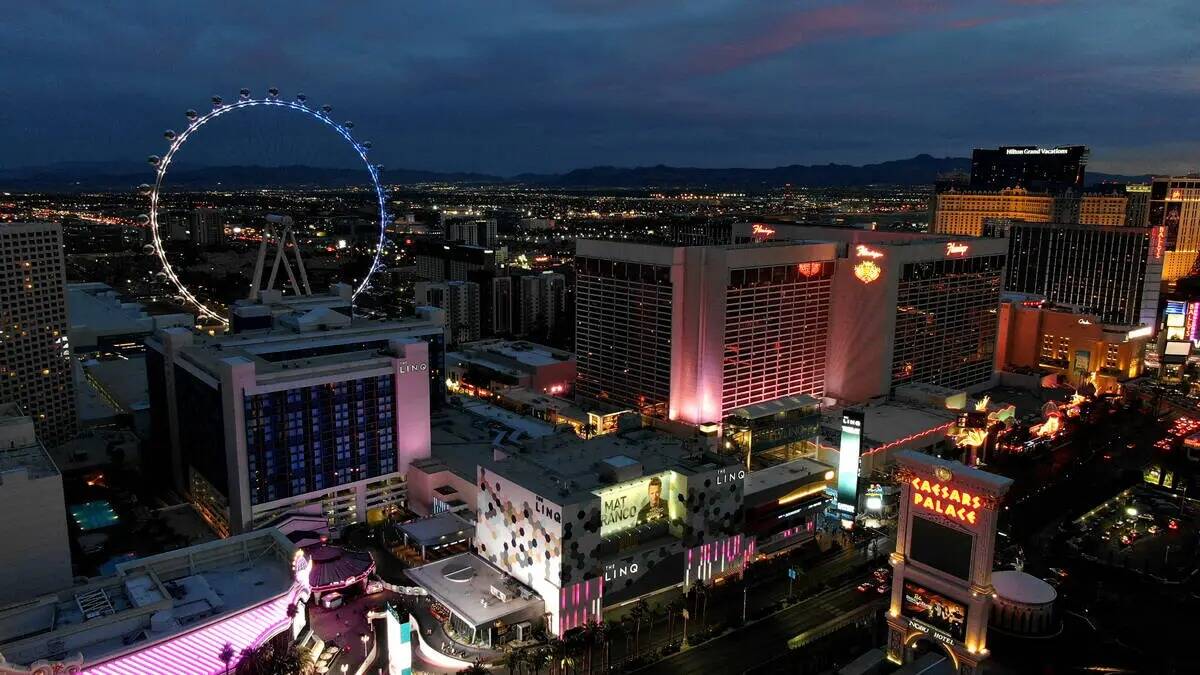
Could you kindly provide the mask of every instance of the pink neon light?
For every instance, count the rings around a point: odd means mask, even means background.
[[[165,641],[83,670],[83,675],[214,675],[225,674],[225,664],[220,661],[219,654],[226,643],[230,644],[238,655],[246,647],[257,647],[290,626],[292,620],[287,617],[287,605],[297,602],[304,589],[295,583],[289,593]]]
[[[891,448],[941,431],[945,431],[955,424],[955,422],[948,422],[948,423],[905,437],[871,449],[863,452],[863,456],[868,455],[887,450]]]

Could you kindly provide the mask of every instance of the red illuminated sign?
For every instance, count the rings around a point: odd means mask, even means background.
[[[864,284],[868,284],[878,279],[881,275],[881,267],[871,260],[865,260],[856,264],[853,268],[854,275]]]
[[[770,239],[776,232],[776,230],[760,223],[754,223],[752,226],[752,234],[755,238],[762,239]]]
[[[1152,247],[1155,260],[1161,260],[1165,253],[1166,226],[1157,226],[1152,231]]]
[[[969,245],[956,243],[951,242],[946,244],[946,256],[955,255],[966,255],[969,250]]]
[[[856,255],[859,257],[878,259],[884,256],[883,252],[873,249],[865,245],[859,244],[856,248]]]
[[[811,278],[819,275],[822,271],[822,264],[818,262],[806,262],[797,264],[797,268],[800,275],[806,278]]]
[[[975,525],[977,518],[977,510],[983,505],[980,497],[946,484],[936,482],[931,484],[929,480],[917,476],[911,480],[913,504],[960,522]]]

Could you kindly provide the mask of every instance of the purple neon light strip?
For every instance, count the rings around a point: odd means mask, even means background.
[[[83,675],[216,675],[225,673],[225,665],[219,660],[219,654],[226,643],[231,644],[237,655],[246,647],[256,647],[288,627],[290,623],[287,613],[287,606],[296,601],[301,592],[300,586],[294,586],[291,592],[234,615],[146,648],[83,670]]]

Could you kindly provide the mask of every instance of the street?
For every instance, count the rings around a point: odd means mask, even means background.
[[[741,673],[772,660],[788,650],[787,643],[794,636],[849,613],[869,603],[877,603],[881,612],[887,599],[873,593],[863,593],[856,590],[857,582],[850,582],[729,634],[661,661],[650,667],[656,672],[700,675],[710,673]]]

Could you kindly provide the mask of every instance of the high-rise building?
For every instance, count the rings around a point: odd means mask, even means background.
[[[0,401],[16,402],[34,421],[39,439],[49,447],[54,447],[70,439],[75,434],[76,416],[65,290],[65,271],[61,226],[49,223],[0,223]]]
[[[505,275],[494,277],[490,286],[491,290],[491,301],[487,304],[490,315],[490,325],[485,326],[484,333],[491,335],[501,335],[515,333],[513,320],[514,306],[514,277]]]
[[[415,302],[417,306],[437,307],[444,311],[446,342],[450,347],[481,339],[480,285],[476,283],[467,281],[445,281],[443,282],[418,282],[415,286]]]
[[[171,452],[169,476],[218,531],[239,532],[256,527],[286,511],[318,504],[333,526],[366,519],[372,510],[384,510],[405,500],[404,475],[410,462],[429,454],[429,322],[355,321],[333,310],[318,309],[278,318],[272,328],[216,337],[199,336],[180,328],[165,329],[147,341],[147,368],[153,426]]]
[[[1131,226],[1142,227],[1148,224],[1149,201],[1151,186],[1146,184],[1127,184],[1124,188],[1127,199],[1125,224]]]
[[[1055,219],[1056,200],[1054,196],[1046,193],[1032,193],[1023,188],[1011,188],[994,191],[961,191],[953,190],[935,194],[933,198],[931,225],[931,232],[944,235],[978,237],[984,235],[984,221],[993,218],[1008,218],[1034,222],[1051,222]]]
[[[538,274],[518,277],[520,285],[519,298],[519,325],[520,335],[543,335],[552,331],[564,315],[565,307],[566,282],[563,274],[549,271]]]
[[[1073,307],[1084,313],[1095,314],[1105,323],[1132,326],[1141,323],[1143,306],[1149,304],[1150,317],[1157,310],[1158,288],[1157,266],[1151,265],[1153,255],[1151,231],[1147,228],[1054,223],[1027,223],[1014,221],[1007,224],[1009,264],[1005,285],[1005,291],[1043,296],[1053,304]]]
[[[35,433],[33,421],[14,403],[0,403],[0,513],[5,514],[0,520],[0,566],[5,572],[0,578],[0,606],[71,586],[73,580],[62,476]]]
[[[831,285],[837,253],[836,244],[792,243],[757,246],[706,246],[676,247],[606,241],[580,240],[576,252],[576,349],[578,361],[577,392],[586,399],[606,402],[693,423],[719,422],[729,410],[765,401],[802,394],[823,394]]]
[[[1060,146],[1052,148],[1043,148],[1032,146],[1002,146],[994,149],[977,149],[973,150],[970,183],[971,190],[1002,190],[1010,188],[1041,189],[1053,191],[1068,189],[1082,190],[1084,183],[1084,174],[1089,152],[1085,146]]]
[[[503,247],[491,248],[446,242],[439,239],[415,239],[412,248],[416,261],[417,275],[430,281],[472,281],[471,274],[480,271],[486,271],[501,275],[506,267],[507,250]]]
[[[1165,253],[1163,267],[1163,281],[1173,282],[1189,274],[1200,255],[1200,175],[1154,177],[1150,190],[1147,223],[1150,228],[1160,228]]]
[[[901,385],[920,383],[957,390],[975,390],[994,385],[994,351],[997,332],[997,312],[1008,245],[1001,239],[955,239],[936,236],[828,228],[809,228],[808,237],[846,242],[835,275],[826,376],[826,394],[846,402],[861,402],[888,394]]]
[[[189,214],[189,227],[190,239],[193,243],[203,247],[221,244],[225,241],[224,224],[224,213],[218,209],[204,208],[195,208]]]
[[[497,235],[497,221],[493,218],[486,219],[451,219],[445,223],[445,241],[450,242],[455,242],[469,246],[488,248],[494,248],[498,242]]]

